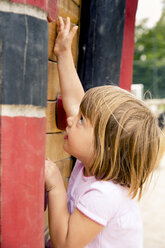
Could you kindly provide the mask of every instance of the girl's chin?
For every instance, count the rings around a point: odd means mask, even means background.
[[[70,154],[71,155],[69,151],[69,149],[67,149],[67,144],[66,140],[64,140],[63,147],[64,151]]]

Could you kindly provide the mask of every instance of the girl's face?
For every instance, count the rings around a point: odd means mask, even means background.
[[[64,150],[78,159],[86,166],[88,167],[90,164],[90,162],[94,153],[94,129],[91,124],[89,120],[90,119],[87,119],[79,112],[80,113],[73,117],[69,117],[67,120],[68,125],[66,128],[66,134],[64,137]]]

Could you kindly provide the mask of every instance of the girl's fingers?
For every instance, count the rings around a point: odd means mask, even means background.
[[[65,28],[64,26],[65,30],[65,31],[69,32],[70,28],[70,18],[68,16],[65,23]]]
[[[62,31],[64,28],[64,24],[63,20],[61,16],[59,16],[58,21],[58,32]]]
[[[69,35],[71,40],[72,38],[73,40],[73,38],[75,35],[78,29],[78,26],[74,26],[71,30]]]
[[[55,163],[51,160],[48,158],[45,160],[45,166],[47,167],[51,166],[55,166],[57,164]]]

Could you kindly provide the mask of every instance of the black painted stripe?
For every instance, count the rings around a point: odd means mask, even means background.
[[[43,20],[30,16],[19,14],[0,12],[0,44],[3,44],[0,48],[0,52],[2,56],[0,62],[0,66],[2,71],[1,86],[1,104],[29,104],[37,106],[46,106],[47,92],[47,74],[48,52],[48,25],[46,20]]]
[[[123,37],[125,14],[125,6],[126,8],[125,0],[121,0],[115,1],[114,0],[102,1],[88,0],[90,1],[82,1],[81,24],[79,48],[79,53],[78,72],[82,83],[85,89],[86,90],[92,87],[108,84],[114,84],[118,85],[120,76],[120,68],[122,51]]]

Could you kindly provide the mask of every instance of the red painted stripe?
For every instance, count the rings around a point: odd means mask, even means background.
[[[1,117],[1,248],[7,248],[11,247],[18,248],[24,247],[29,248],[44,248],[44,224],[43,220],[44,206],[44,171],[45,149],[45,141],[46,119],[45,117],[41,118],[13,117]]]
[[[31,5],[37,7],[46,11],[47,9],[47,0],[10,0],[13,2],[18,3],[22,3],[26,5]]]
[[[133,66],[134,46],[134,35],[135,23],[135,19],[137,7],[138,0],[126,0],[126,12],[125,16],[124,35],[123,40],[122,57],[121,61],[120,80],[119,85],[120,87],[130,91],[132,82]]]
[[[44,11],[48,12],[48,20],[51,21],[55,21],[57,19],[58,13],[58,0],[10,0],[13,2],[18,3],[22,3],[26,5],[31,5],[39,8],[44,10]]]
[[[48,17],[48,21],[51,22],[56,20],[58,16],[59,12],[59,7],[58,5],[59,1],[57,0],[49,0],[47,1],[48,3],[47,7]]]

